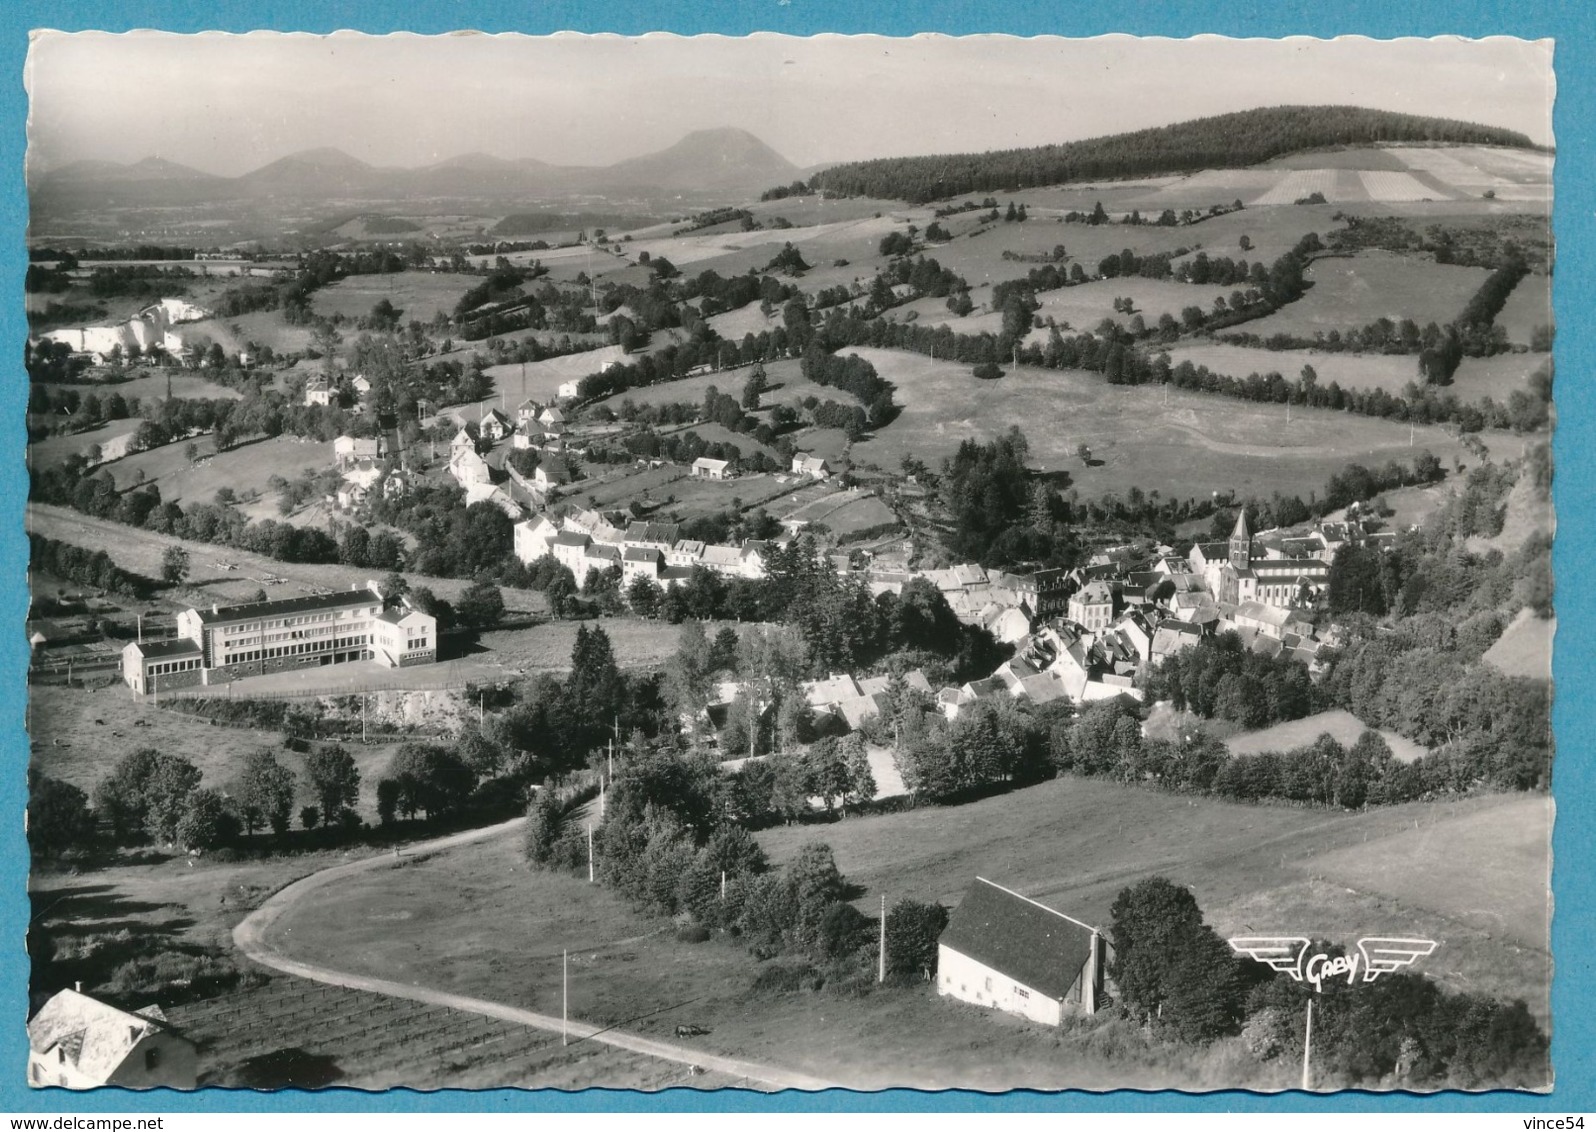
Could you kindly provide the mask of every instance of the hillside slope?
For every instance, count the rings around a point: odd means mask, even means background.
[[[1245,167],[1303,150],[1332,146],[1427,142],[1533,148],[1529,139],[1521,133],[1474,123],[1345,106],[1279,106],[1196,119],[1172,125],[1054,145],[1002,151],[884,159],[838,165],[814,175],[811,187],[848,195],[863,195],[921,203],[972,192],[1005,191],[1071,181],[1191,173],[1204,169]]]

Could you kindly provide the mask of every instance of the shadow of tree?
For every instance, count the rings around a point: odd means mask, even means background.
[[[288,1088],[314,1089],[326,1088],[344,1079],[346,1075],[330,1055],[310,1052],[298,1047],[288,1047],[253,1056],[233,1065],[221,1067],[208,1074],[202,1085],[273,1090]]]

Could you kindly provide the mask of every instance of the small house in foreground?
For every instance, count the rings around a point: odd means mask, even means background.
[[[1104,1003],[1105,975],[1110,949],[1100,930],[982,878],[977,878],[952,914],[938,945],[938,992],[942,995],[1019,1015],[1047,1025],[1059,1025],[1065,1014],[1094,1014]]]
[[[35,1087],[95,1088],[108,1085],[129,1088],[195,1088],[197,1084],[197,1053],[194,1044],[171,1029],[159,1008],[152,1006],[136,1012],[124,1011],[73,990],[63,990],[51,998],[27,1024],[29,1043],[28,1082]]]

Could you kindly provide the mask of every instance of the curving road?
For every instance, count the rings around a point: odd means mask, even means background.
[[[296,961],[266,939],[273,924],[309,892],[362,873],[393,867],[396,857],[382,854],[330,867],[285,886],[237,925],[232,935],[235,946],[255,962],[283,973],[323,983],[467,1011],[552,1032],[567,1032],[572,1040],[590,1040],[665,1060],[715,1071],[780,1089],[821,1090],[840,1086],[815,1077],[667,1043],[573,1019],[569,1021],[505,1004]],[[411,855],[454,848],[508,833],[524,823],[524,817],[496,825],[412,845],[405,851]]]

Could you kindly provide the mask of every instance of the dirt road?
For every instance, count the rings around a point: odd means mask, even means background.
[[[781,1089],[822,1090],[837,1086],[815,1077],[659,1041],[573,1019],[567,1020],[499,1003],[296,961],[283,950],[282,942],[270,938],[273,924],[306,893],[361,874],[394,867],[401,858],[386,853],[324,869],[289,885],[272,896],[233,930],[234,945],[257,963],[299,978],[467,1011],[552,1032],[565,1032],[571,1041],[590,1040],[677,1063],[696,1066]],[[405,854],[411,856],[456,848],[515,831],[525,822],[518,818],[498,825],[449,836],[407,847]]]

